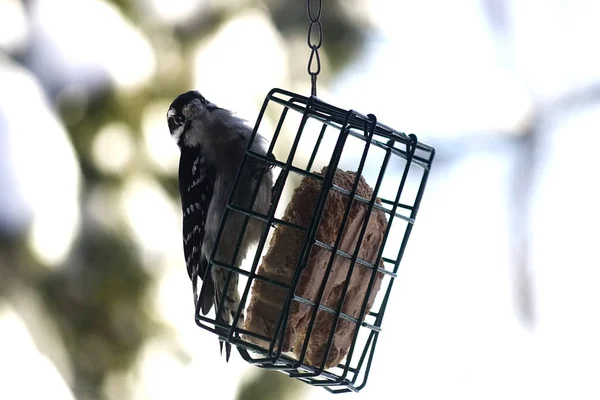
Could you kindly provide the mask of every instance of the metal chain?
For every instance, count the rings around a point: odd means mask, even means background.
[[[308,45],[311,50],[307,69],[311,79],[311,95],[316,97],[317,93],[316,87],[317,77],[321,69],[321,65],[319,51],[323,41],[323,34],[322,25],[320,20],[322,12],[322,0],[317,0],[318,4],[318,7],[315,14],[313,14],[312,4],[312,0],[307,0],[307,9],[308,17],[310,22],[309,26],[307,39]]]

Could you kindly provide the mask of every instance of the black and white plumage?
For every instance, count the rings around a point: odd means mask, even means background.
[[[189,91],[178,96],[171,105],[167,114],[169,129],[181,151],[179,170],[179,186],[183,216],[183,235],[184,253],[188,275],[192,278],[196,269],[202,282],[201,297],[197,299],[205,316],[214,305],[217,312],[222,293],[226,292],[221,313],[215,319],[231,324],[239,306],[238,273],[232,273],[229,285],[225,288],[230,270],[209,264],[219,227],[235,177],[248,143],[252,130],[243,120],[235,116],[229,111],[209,102],[197,91]],[[270,164],[249,156],[233,197],[233,204],[248,210],[256,185],[260,185],[252,210],[267,215],[271,204],[273,181]],[[232,260],[243,225],[244,215],[230,210],[215,256],[216,260],[239,268],[248,248],[258,240],[266,227],[264,222],[251,218],[246,228],[236,260]],[[264,155],[266,140],[257,134],[252,145],[252,150]],[[231,346],[226,342],[226,360],[230,357]],[[244,321],[241,315],[238,325]],[[222,334],[228,333],[220,328]]]

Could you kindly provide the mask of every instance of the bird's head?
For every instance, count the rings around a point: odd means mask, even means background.
[[[202,129],[211,119],[211,113],[219,109],[216,105],[208,101],[197,91],[188,91],[178,96],[172,103],[167,113],[167,119],[169,128],[171,135],[180,146],[187,145],[193,146],[199,142]]]

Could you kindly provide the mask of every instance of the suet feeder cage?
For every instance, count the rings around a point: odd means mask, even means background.
[[[375,116],[344,109],[323,102],[316,96],[316,80],[321,68],[319,55],[323,34],[320,18],[322,10],[321,0],[315,9],[308,0],[308,44],[311,51],[307,68],[312,85],[310,98],[280,89],[271,90],[261,108],[249,143],[236,177],[209,262],[211,268],[223,268],[229,271],[223,294],[236,274],[241,301],[231,322],[201,314],[201,304],[196,304],[195,319],[199,326],[218,335],[219,339],[235,346],[246,361],[258,367],[279,371],[312,385],[321,386],[333,393],[357,392],[365,386],[390,295],[421,201],[435,152],[433,148],[418,141],[416,136],[404,134],[378,122]],[[232,202],[243,170],[258,161],[272,165],[276,180],[270,209],[267,215],[256,212],[252,206],[242,207]],[[253,255],[251,250],[241,267],[215,259],[215,250],[223,240],[236,240],[239,249],[245,230],[253,218],[264,228]],[[237,238],[222,238],[226,219],[233,213],[244,214],[244,227]],[[252,151],[251,146],[258,132],[271,141],[266,156]],[[225,299],[223,295],[216,306],[215,315],[220,315]],[[251,194],[250,204],[254,204],[260,185],[256,185],[257,190]],[[271,129],[268,125],[269,116],[278,122]],[[282,196],[294,189],[290,200]],[[198,276],[192,277],[196,288]]]
[[[230,197],[215,247],[220,243],[225,220],[232,213],[243,213],[246,220],[255,219],[262,221],[264,231],[255,251],[248,254],[242,268],[211,258],[210,263],[238,275],[241,302],[233,321],[227,322],[202,315],[197,304],[195,319],[199,326],[218,335],[220,339],[236,347],[247,362],[261,368],[280,371],[312,385],[322,386],[332,393],[357,392],[366,384],[391,291],[419,208],[435,152],[434,148],[418,141],[416,136],[404,134],[378,122],[375,116],[342,109],[326,103],[314,96],[307,97],[274,88],[266,97],[256,122],[250,143],[254,140],[257,132],[271,140],[267,157],[251,151],[249,145],[239,170],[257,158],[270,164],[277,179],[272,206],[266,216],[233,204]],[[276,117],[277,123],[269,129],[266,116]],[[281,194],[291,192],[295,189],[290,201]],[[240,175],[239,171],[232,190],[236,190]]]

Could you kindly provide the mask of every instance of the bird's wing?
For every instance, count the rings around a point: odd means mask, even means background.
[[[213,304],[214,290],[211,274],[206,274],[208,260],[204,256],[201,251],[205,233],[205,225],[207,217],[208,208],[212,198],[215,179],[215,171],[203,163],[200,151],[192,152],[183,152],[180,160],[179,173],[179,188],[182,201],[183,221],[183,241],[184,253],[188,275],[192,280],[194,271],[198,271],[198,275],[203,281],[201,292],[203,297],[199,299],[202,305],[203,314],[208,313]]]
[[[246,165],[247,172],[252,179],[254,180],[255,184],[260,184],[266,175],[268,180],[272,179],[271,172],[274,166],[268,162],[257,158],[252,156],[248,157]],[[276,159],[270,152],[267,156],[268,158]],[[272,187],[272,182],[270,182],[270,183]]]

